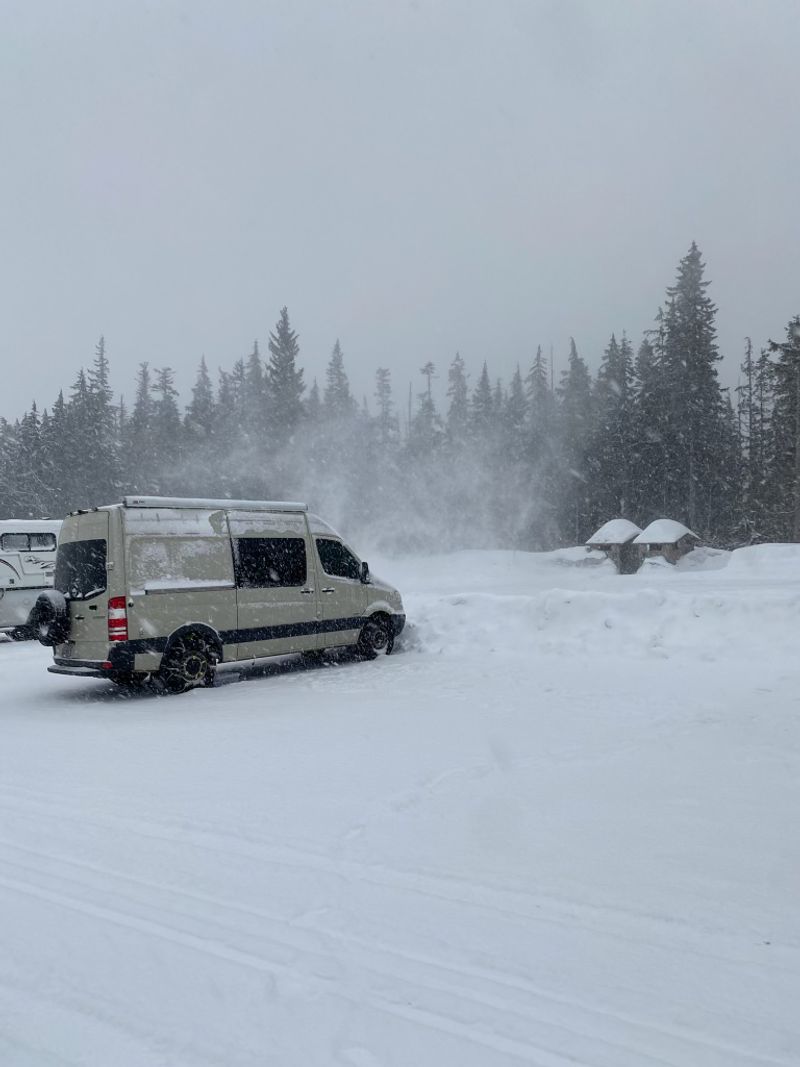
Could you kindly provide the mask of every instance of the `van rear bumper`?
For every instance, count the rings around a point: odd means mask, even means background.
[[[111,647],[106,658],[102,660],[85,660],[62,656],[54,655],[54,664],[47,669],[50,673],[88,677],[97,677],[106,678],[115,673],[119,674],[133,672],[135,661],[133,651],[128,647],[128,643],[121,643]]]
[[[51,673],[61,675],[69,675],[79,677],[84,677],[107,678],[113,673],[110,669],[101,669],[100,663],[72,663],[68,666],[59,664],[57,661],[54,665],[48,666],[47,670]]]

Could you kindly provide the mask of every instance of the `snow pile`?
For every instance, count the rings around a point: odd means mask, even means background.
[[[738,575],[747,575],[752,577],[783,578],[788,581],[797,579],[800,575],[800,544],[760,544],[739,549],[730,554],[728,570]]]
[[[593,566],[589,572],[576,570],[566,588],[564,564],[579,564],[587,555],[580,549],[542,554],[486,553],[486,569],[480,591],[455,592],[446,560],[442,560],[436,582],[442,593],[418,591],[405,596],[410,623],[405,646],[417,651],[455,657],[488,653],[518,658],[541,653],[578,659],[599,655],[667,658],[673,656],[712,660],[732,657],[774,659],[795,655],[796,621],[800,613],[800,545],[746,548],[729,553],[703,548],[689,554],[678,568],[661,560],[647,561],[638,575],[618,577],[610,564]],[[737,580],[739,576],[757,573],[760,577],[760,595],[754,599],[752,587]],[[712,574],[717,576],[713,589],[708,587]]]

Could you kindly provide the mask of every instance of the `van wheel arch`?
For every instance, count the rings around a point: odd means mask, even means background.
[[[392,651],[394,644],[394,628],[390,616],[385,612],[377,611],[367,617],[361,629],[356,647],[358,655],[365,659],[374,659],[381,655],[389,655]]]
[[[154,679],[158,687],[168,692],[179,693],[195,687],[213,685],[216,664],[222,659],[223,649],[219,634],[210,626],[200,623],[191,623],[180,627],[169,636],[159,667]]]

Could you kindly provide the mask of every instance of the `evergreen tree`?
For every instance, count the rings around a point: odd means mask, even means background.
[[[375,396],[378,407],[376,419],[378,429],[377,438],[378,446],[383,456],[387,455],[390,449],[395,452],[399,439],[399,427],[397,417],[394,412],[394,404],[392,396],[391,373],[388,368],[378,368],[376,372],[376,379]]]
[[[47,513],[51,516],[61,516],[71,510],[72,502],[68,492],[70,483],[68,466],[69,458],[66,454],[65,444],[68,438],[68,416],[67,407],[62,390],[60,390],[46,425],[42,427],[41,442],[45,478],[49,484],[51,493],[51,502]]]
[[[306,402],[305,412],[307,420],[313,425],[318,424],[321,417],[322,409],[322,405],[318,383],[315,377]]]
[[[355,410],[355,402],[351,393],[348,379],[344,367],[343,355],[338,338],[333,348],[330,360],[326,370],[326,385],[324,397],[324,409],[326,416],[330,419],[341,419],[351,417]]]
[[[567,368],[563,373],[559,388],[560,410],[560,450],[562,479],[560,507],[560,527],[569,543],[582,543],[591,534],[595,517],[591,510],[591,500],[588,483],[587,457],[591,427],[591,378],[585,362],[578,353],[574,339],[570,337],[570,349]]]
[[[137,375],[134,404],[127,428],[127,441],[124,448],[124,454],[126,459],[125,480],[130,491],[142,492],[155,491],[157,487],[155,482],[157,453],[153,436],[154,404],[150,371],[148,361],[140,363]]]
[[[292,436],[303,413],[302,396],[304,391],[303,370],[297,366],[299,347],[296,333],[291,329],[287,308],[283,306],[274,332],[270,334],[269,347],[270,357],[267,369],[267,391],[270,413],[270,426],[273,442],[281,446]]]
[[[494,405],[486,361],[484,362],[480,376],[472,396],[470,418],[471,430],[479,440],[488,441],[490,437],[493,423]]]
[[[436,409],[432,394],[432,380],[435,376],[435,365],[429,361],[419,371],[426,380],[426,388],[418,397],[418,408],[412,422],[409,443],[411,450],[415,455],[432,453],[441,444],[443,429],[441,419]]]
[[[182,452],[182,443],[181,434],[182,424],[177,402],[178,394],[174,384],[174,374],[170,366],[156,370],[156,379],[153,391],[154,401],[152,419],[152,432],[157,461],[157,469],[164,479],[179,463]]]
[[[548,363],[539,345],[533,362],[526,376],[525,383],[529,422],[527,435],[529,456],[534,466],[542,463],[552,452],[553,440],[555,429],[555,400],[551,389]]]
[[[268,408],[267,383],[260,355],[258,341],[256,341],[244,367],[241,404],[244,433],[254,442],[262,443],[268,431]]]
[[[774,395],[771,426],[773,453],[770,459],[768,474],[769,505],[776,531],[782,540],[800,541],[800,314],[788,322],[785,342],[769,341],[770,350],[778,356],[773,366],[773,389]]]
[[[526,432],[528,420],[528,404],[520,368],[518,364],[511,379],[508,397],[505,402],[502,427],[503,431],[503,453],[516,462],[521,461],[526,453]]]
[[[703,537],[713,533],[713,515],[720,510],[730,486],[726,486],[718,463],[715,445],[723,431],[724,407],[716,367],[720,357],[716,343],[715,306],[707,294],[708,282],[704,278],[705,267],[699,250],[693,241],[688,253],[679,263],[676,281],[667,291],[668,300],[664,316],[664,379],[668,397],[666,434],[668,446],[669,512],[675,517],[683,517],[690,527]]]
[[[464,445],[468,435],[470,415],[468,389],[468,382],[463,359],[457,352],[448,370],[448,384],[447,395],[449,399],[449,404],[446,421],[446,431],[448,443],[455,452]]]
[[[213,388],[204,355],[201,359],[192,393],[191,399],[187,407],[184,422],[186,440],[190,450],[211,441],[213,433],[216,414]]]
[[[599,369],[594,390],[594,424],[588,451],[589,486],[594,506],[594,517],[598,523],[611,516],[631,517],[631,470],[634,448],[632,399],[633,359],[630,345],[624,333],[620,344],[612,334]]]
[[[766,529],[767,515],[765,504],[765,452],[766,446],[765,375],[766,359],[758,360],[754,358],[752,340],[747,336],[741,371],[743,377],[737,389],[737,434],[741,456],[738,529],[741,541],[748,544],[763,537]]]
[[[86,420],[84,426],[84,446],[92,457],[93,464],[92,487],[92,497],[96,503],[108,503],[115,500],[120,483],[120,460],[115,411],[109,377],[110,367],[106,354],[104,337],[101,336],[96,347],[93,365],[88,374],[88,389],[86,399]]]
[[[15,435],[15,447],[12,454],[14,466],[16,470],[16,484],[15,503],[19,517],[28,518],[39,518],[47,515],[50,495],[48,486],[43,480],[42,475],[43,467],[41,421],[36,404],[34,401],[31,407],[18,424]]]

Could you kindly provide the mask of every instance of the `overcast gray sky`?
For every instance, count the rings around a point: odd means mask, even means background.
[[[130,395],[138,361],[172,365],[185,398],[202,353],[214,374],[265,338],[287,303],[309,377],[321,376],[337,336],[357,394],[372,392],[375,367],[391,367],[399,401],[424,362],[433,359],[442,374],[457,349],[475,378],[483,360],[504,380],[543,343],[563,365],[570,334],[593,368],[611,332],[626,330],[637,345],[692,239],[705,254],[729,382],[748,332],[759,346],[800,310],[800,3],[795,0],[483,0],[218,0],[1,1],[0,6],[0,414],[15,418],[35,398],[48,407],[105,333],[116,389]]]

